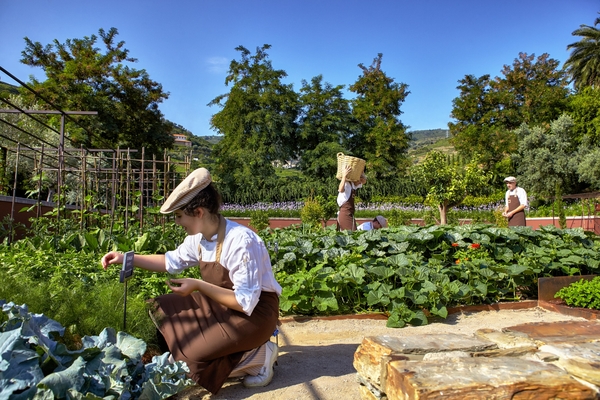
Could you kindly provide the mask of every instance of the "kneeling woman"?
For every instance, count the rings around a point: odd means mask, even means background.
[[[175,361],[185,361],[190,369],[190,377],[197,383],[213,393],[217,392],[228,377],[244,377],[244,385],[248,387],[265,386],[271,381],[278,350],[276,345],[269,340],[277,325],[281,287],[274,278],[268,252],[262,240],[249,228],[225,219],[219,213],[221,199],[206,169],[201,168],[192,172],[171,194],[161,208],[162,213],[174,212],[176,223],[184,228],[188,235],[178,248],[163,255],[134,255],[134,265],[147,270],[175,274],[187,268],[199,266],[202,279],[185,278],[168,280],[168,285],[173,293],[155,298],[153,317]],[[109,251],[100,261],[105,269],[111,264],[122,264],[123,254]]]

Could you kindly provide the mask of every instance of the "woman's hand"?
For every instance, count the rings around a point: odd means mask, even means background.
[[[108,266],[112,264],[122,264],[124,256],[121,252],[111,251],[103,256],[101,260],[101,263],[104,269],[107,270]]]
[[[166,282],[168,286],[172,292],[181,296],[186,296],[199,289],[198,280],[193,278],[182,278],[178,279],[171,279]]]

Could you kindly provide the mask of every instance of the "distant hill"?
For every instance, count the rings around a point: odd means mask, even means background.
[[[439,140],[449,138],[449,129],[431,129],[429,130],[418,130],[409,132],[412,137],[410,144],[411,147],[418,147],[423,145],[430,144],[434,143]]]
[[[9,94],[19,94],[19,92],[18,87],[4,82],[0,82],[0,96],[4,97],[4,96],[8,97]]]
[[[215,135],[211,136],[200,136],[202,139],[213,145],[219,142],[223,139],[223,136],[221,135]]]
[[[431,130],[422,130],[410,132],[412,135],[412,139],[409,144],[408,154],[415,164],[421,162],[427,153],[432,150],[436,150],[446,154],[453,154],[455,151],[449,136],[449,130],[445,129],[435,129]]]

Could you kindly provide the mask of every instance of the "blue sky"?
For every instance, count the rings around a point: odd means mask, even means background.
[[[334,85],[352,85],[361,74],[359,63],[369,66],[378,53],[383,53],[382,70],[395,81],[407,84],[410,93],[401,108],[403,113],[400,119],[413,130],[447,128],[454,98],[458,97],[457,82],[468,74],[499,76],[503,65],[512,63],[520,52],[538,55],[546,53],[563,63],[568,57],[567,45],[580,39],[571,33],[582,24],[591,25],[600,14],[600,0],[362,0],[218,0],[144,0],[102,0],[0,0],[0,65],[22,81],[28,81],[31,74],[43,80],[43,70],[20,64],[21,52],[25,47],[24,36],[44,44],[97,34],[99,29],[115,27],[131,56],[139,60],[132,67],[146,70],[152,79],[159,82],[171,96],[159,106],[166,118],[181,125],[196,135],[214,135],[209,124],[211,115],[220,110],[206,105],[214,98],[229,91],[225,79],[230,60],[241,58],[235,48],[241,45],[253,52],[265,43],[273,46],[268,52],[273,67],[287,71],[286,83],[291,83],[298,92],[302,81],[321,74],[324,80]],[[15,84],[11,78],[0,72],[0,81]],[[346,98],[352,98],[353,94],[347,91]]]

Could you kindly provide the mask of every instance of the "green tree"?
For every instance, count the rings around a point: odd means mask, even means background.
[[[577,159],[577,171],[580,182],[584,182],[589,184],[593,190],[600,190],[600,148],[596,147],[590,147],[584,142],[579,148],[579,153]]]
[[[447,224],[447,212],[454,207],[460,205],[467,195],[476,193],[488,184],[490,177],[479,165],[476,158],[463,167],[457,164],[452,164],[448,163],[445,156],[440,151],[431,151],[426,156],[422,163],[413,167],[413,172],[416,176],[428,190],[426,195],[425,204],[433,207],[437,207],[440,214],[440,224]]]
[[[571,132],[574,123],[569,116],[564,115],[551,123],[549,129],[539,126],[531,126],[523,124],[516,132],[520,139],[518,151],[512,157],[517,167],[517,172],[521,186],[531,193],[549,197],[554,196],[558,186],[562,192],[569,193],[573,186],[577,182],[576,163],[577,146],[573,143]]]
[[[347,143],[348,150],[355,156],[363,158],[367,161],[367,169],[372,172],[372,176],[383,177],[392,177],[405,170],[409,163],[407,155],[409,144],[410,136],[407,132],[408,127],[403,124],[399,118],[402,113],[401,106],[410,92],[407,90],[408,85],[401,83],[396,83],[381,70],[382,53],[377,56],[370,67],[365,67],[362,63],[358,65],[364,72],[349,89],[358,95],[352,102],[352,112],[359,125],[357,130],[351,133]]]
[[[265,44],[253,55],[241,45],[235,49],[241,53],[241,59],[231,61],[229,71],[225,81],[226,85],[232,84],[230,92],[216,97],[208,105],[218,105],[222,109],[211,117],[211,128],[223,135],[223,139],[214,147],[215,175],[231,190],[244,186],[254,187],[259,190],[275,178],[273,163],[292,159],[296,156],[298,149],[296,120],[299,112],[298,94],[294,92],[291,84],[283,84],[281,80],[288,75],[284,70],[277,70],[273,68],[266,51],[272,46]]]
[[[22,54],[21,62],[27,65],[44,68],[47,80],[41,82],[32,77],[31,86],[46,99],[50,101],[56,106],[68,111],[99,111],[97,116],[71,117],[76,123],[69,122],[66,130],[73,143],[89,147],[117,147],[146,148],[148,152],[160,155],[164,148],[172,147],[173,139],[169,131],[170,126],[165,120],[158,108],[159,103],[168,98],[161,85],[151,79],[145,70],[136,70],[124,64],[136,62],[135,58],[130,57],[123,41],[114,43],[118,32],[116,28],[112,28],[107,32],[100,28],[98,37],[94,35],[80,39],[67,39],[64,44],[56,40],[45,46],[26,37],[26,47]],[[96,45],[99,38],[105,47],[104,54]]]
[[[519,53],[519,57],[513,61],[512,66],[505,65],[502,70],[503,78],[497,78],[491,83],[492,89],[498,97],[497,102],[499,108],[497,117],[500,124],[508,130],[516,129],[523,123],[531,125],[540,124],[548,125],[559,117],[566,109],[569,92],[568,85],[568,80],[564,71],[559,68],[559,61],[551,58],[545,53],[535,59],[535,54]]]
[[[452,116],[457,121],[449,124],[450,131],[455,145],[460,155],[468,159],[472,158],[475,154],[479,155],[487,170],[494,170],[496,166],[517,149],[518,139],[513,132],[522,124],[549,124],[561,115],[567,108],[568,84],[564,71],[558,69],[559,62],[545,53],[538,57],[524,53],[520,53],[511,66],[505,65],[502,71],[503,76],[490,79],[488,74],[478,78],[468,74],[459,84],[460,96],[453,100]]]
[[[485,165],[486,170],[493,169],[494,165],[501,161],[517,148],[517,143],[515,135],[510,133],[504,126],[496,123],[499,107],[497,99],[490,85],[490,75],[484,75],[478,78],[472,75],[467,75],[464,79],[460,80],[458,88],[460,92],[460,96],[453,100],[453,107],[451,115],[456,121],[448,124],[452,137],[452,143],[460,156],[468,159],[472,158],[475,154],[479,154],[481,162]]]
[[[598,88],[600,84],[600,30],[596,27],[600,22],[600,18],[595,19],[594,26],[590,26],[582,24],[579,28],[572,32],[572,35],[582,37],[579,41],[572,43],[567,46],[567,50],[571,50],[571,53],[564,65],[565,70],[567,71],[576,89],[580,90],[588,86]]]
[[[569,97],[569,106],[568,113],[572,118],[574,123],[573,130],[573,138],[580,144],[587,138],[586,142],[591,146],[600,146],[600,87],[586,87]]]
[[[322,74],[312,78],[310,84],[303,79],[300,94],[301,112],[299,118],[299,135],[298,140],[301,153],[300,169],[306,174],[322,180],[335,175],[337,167],[337,153],[346,151],[342,145],[345,138],[352,129],[352,116],[349,101],[343,98],[343,85],[333,86],[322,81]]]

